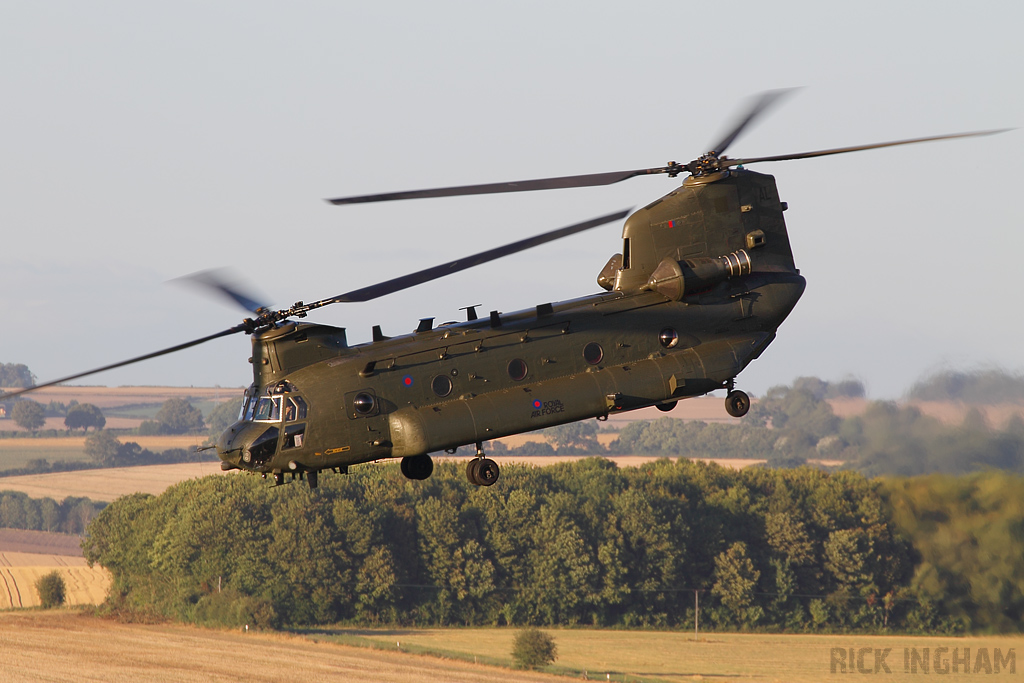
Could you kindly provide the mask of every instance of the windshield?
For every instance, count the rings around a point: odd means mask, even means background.
[[[256,421],[264,421],[275,422],[280,421],[281,415],[280,409],[282,397],[260,397],[256,403],[255,413],[253,419]]]
[[[255,390],[254,384],[249,386],[244,392],[238,416],[238,420],[251,420],[257,402],[254,396]]]

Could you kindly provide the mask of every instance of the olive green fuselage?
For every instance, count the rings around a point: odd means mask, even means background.
[[[342,328],[293,322],[253,335],[254,383],[250,395],[283,401],[272,413],[265,402],[262,419],[252,411],[223,434],[217,446],[221,458],[231,465],[258,472],[316,471],[391,457],[416,456],[573,421],[679,400],[725,387],[774,339],[776,330],[797,303],[806,285],[793,263],[774,178],[741,170],[710,180],[686,182],[680,189],[633,214],[626,222],[622,255],[599,281],[611,291],[579,299],[456,323],[349,348]]]

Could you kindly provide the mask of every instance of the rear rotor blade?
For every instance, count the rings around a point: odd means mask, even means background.
[[[721,155],[741,133],[745,128],[780,98],[792,92],[796,88],[789,88],[763,92],[752,104],[748,112],[739,119],[730,131],[716,144],[711,147],[710,151],[717,155]]]
[[[722,160],[721,165],[729,167],[759,162],[791,160],[824,156],[850,152],[933,141],[968,137],[992,135],[1005,132],[1012,129],[993,130],[944,135],[865,145],[783,155],[742,159],[736,159]]]
[[[666,173],[678,173],[686,170],[685,166],[671,165],[665,167],[559,177],[511,182],[471,185],[347,197],[325,200],[332,204],[338,205],[401,200],[407,199],[489,194],[608,185],[620,182],[639,175]]]
[[[9,398],[83,377],[118,368],[179,351],[216,339],[240,332],[246,331],[250,328],[245,324],[241,324],[226,330],[198,339],[127,360],[36,385],[32,387],[6,393],[0,395],[0,399],[5,400]]]
[[[580,232],[594,228],[626,217],[631,210],[627,209],[539,235],[436,266],[370,286],[348,292],[324,301],[323,305],[331,303],[368,301],[433,280],[509,255]]]

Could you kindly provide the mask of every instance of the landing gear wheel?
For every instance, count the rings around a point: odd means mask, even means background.
[[[484,486],[491,486],[497,481],[500,475],[500,468],[496,462],[487,458],[480,460],[475,472],[478,485]]]
[[[424,480],[430,477],[433,471],[433,462],[429,455],[423,454],[423,455],[403,457],[400,466],[403,475],[407,478],[413,480]]]
[[[745,416],[750,408],[750,398],[745,392],[738,390],[734,390],[729,392],[725,400],[725,405],[727,413],[732,416],[737,418]]]
[[[679,401],[672,401],[665,403],[660,403],[655,406],[659,411],[665,412],[669,412],[673,410],[677,405]]]
[[[478,458],[474,458],[467,463],[466,472],[467,480],[472,484],[479,485],[476,475],[477,469],[482,459]]]
[[[468,481],[473,484],[479,486],[491,486],[497,481],[500,475],[500,468],[496,462],[487,458],[476,458],[467,464],[466,472]]]

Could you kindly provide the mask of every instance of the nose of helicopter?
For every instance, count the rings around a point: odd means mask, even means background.
[[[216,446],[218,456],[222,461],[222,470],[237,468],[244,469],[250,466],[251,456],[247,458],[250,445],[261,436],[266,429],[267,425],[248,422],[239,422],[232,425],[219,436]]]

